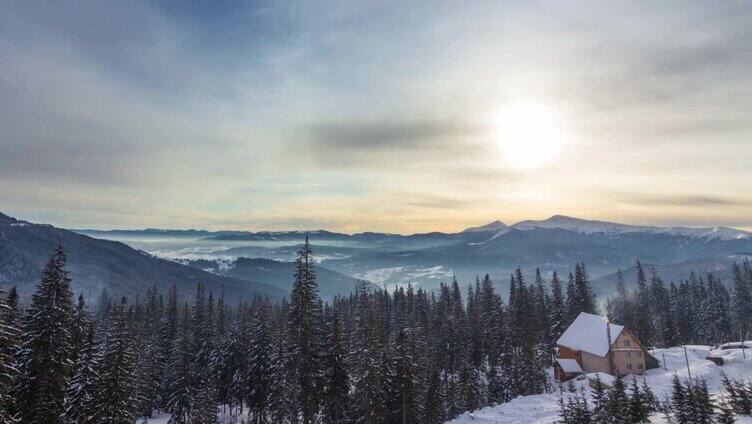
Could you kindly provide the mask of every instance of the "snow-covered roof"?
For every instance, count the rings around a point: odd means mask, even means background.
[[[582,373],[583,371],[577,361],[573,359],[557,359],[557,362],[564,372],[569,373]]]
[[[558,340],[556,344],[575,350],[584,351],[604,358],[608,352],[610,347],[608,342],[607,329],[607,318],[597,315],[582,312],[567,329]],[[611,342],[615,341],[623,331],[624,327],[616,324],[610,324]]]

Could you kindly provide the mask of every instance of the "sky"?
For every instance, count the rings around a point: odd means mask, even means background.
[[[70,228],[326,229],[350,232],[369,230],[394,232],[453,231],[499,219],[508,223],[558,214],[635,224],[752,227],[752,4],[745,1],[704,2],[444,1],[140,1],[0,1],[0,211],[24,219]]]

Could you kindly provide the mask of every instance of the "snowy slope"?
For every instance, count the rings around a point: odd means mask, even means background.
[[[464,414],[448,423],[452,424],[524,424],[553,423],[559,419],[558,392],[554,393],[519,397],[507,403]],[[714,354],[723,356],[726,362],[726,366],[720,367],[705,359],[711,348],[707,346],[686,346],[692,378],[705,378],[712,393],[717,394],[722,393],[721,384],[721,372],[725,372],[730,378],[740,378],[749,379],[752,375],[752,352],[747,351],[747,359],[743,358],[741,350],[716,351]],[[662,361],[665,356],[667,371],[662,368],[647,371],[644,377],[659,399],[664,399],[671,389],[671,380],[676,373],[682,380],[687,378],[687,371],[683,350],[680,346],[666,349],[655,349],[652,353]],[[740,417],[737,422],[744,424],[752,424],[752,417]],[[664,423],[663,417],[656,416],[652,418],[652,423]],[[576,386],[589,390],[584,381],[576,381]]]

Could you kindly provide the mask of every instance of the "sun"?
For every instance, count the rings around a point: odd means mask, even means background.
[[[565,140],[559,120],[552,110],[540,104],[534,103],[516,103],[503,108],[495,115],[493,138],[500,148],[507,162],[513,167],[525,170],[536,169],[551,163],[557,156]]]

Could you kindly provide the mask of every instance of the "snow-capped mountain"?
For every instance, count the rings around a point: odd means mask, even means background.
[[[644,233],[665,234],[705,238],[713,238],[725,240],[746,239],[752,239],[752,233],[727,227],[696,228],[682,227],[637,226],[594,220],[587,220],[560,215],[556,215],[544,220],[526,220],[515,224],[511,227],[520,230],[529,230],[537,228],[553,228],[564,229],[585,234],[599,233],[610,234],[635,233]]]

